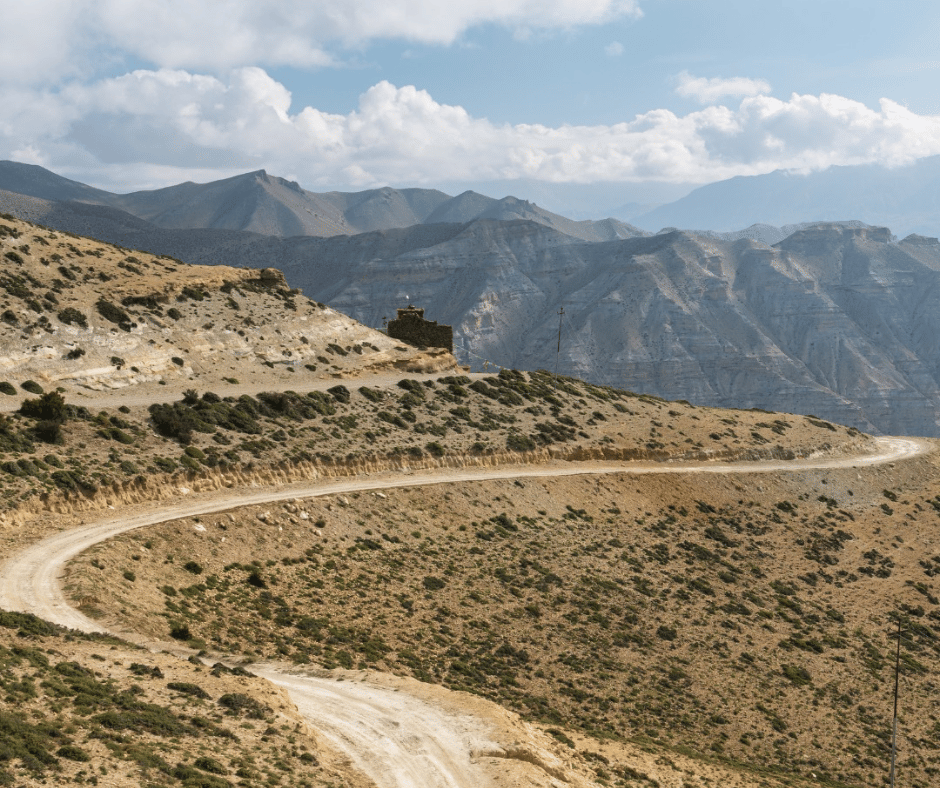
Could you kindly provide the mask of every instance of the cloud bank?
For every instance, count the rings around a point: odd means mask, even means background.
[[[899,164],[940,152],[940,116],[916,114],[885,98],[877,109],[837,95],[792,95],[786,101],[769,96],[770,85],[761,79],[678,76],[675,91],[704,105],[684,115],[660,108],[613,125],[497,124],[440,101],[416,87],[380,82],[361,95],[356,110],[341,115],[294,105],[289,90],[269,75],[275,67],[317,68],[331,66],[378,39],[448,45],[479,25],[499,25],[523,36],[538,30],[560,30],[640,16],[640,0],[476,0],[447,5],[433,0],[325,0],[302,4],[289,0],[218,0],[212,4],[181,0],[34,0],[4,9],[5,39],[0,54],[0,158],[31,162],[114,189],[159,186],[183,180],[209,180],[261,167],[316,188],[362,188],[381,184],[420,185],[525,179],[559,183],[663,181],[694,184],[781,169],[809,171],[837,164]],[[602,48],[609,58],[622,57],[626,48],[617,40]]]
[[[462,0],[457,3],[443,3],[436,0],[321,0],[299,3],[294,0],[215,0],[211,3],[188,0],[31,0],[27,3],[7,4],[3,12],[3,28],[16,34],[5,36],[0,52],[0,81],[15,84],[51,84],[61,79],[91,73],[113,63],[135,60],[157,67],[220,72],[244,65],[310,67],[331,65],[345,51],[378,39],[394,39],[441,45],[451,44],[471,28],[486,24],[506,26],[521,35],[533,30],[553,30],[606,23],[617,18],[641,16],[637,0]]]
[[[761,95],[770,92],[770,85],[766,80],[738,77],[725,79],[721,78],[708,78],[694,77],[685,70],[678,75],[677,94],[697,101],[703,104],[709,104],[726,97],[741,97]]]
[[[225,78],[174,69],[144,70],[87,84],[75,83],[57,90],[0,87],[0,157],[39,163],[66,174],[97,171],[99,183],[160,185],[185,179],[208,180],[259,167],[296,179],[309,188],[363,188],[380,184],[429,185],[441,182],[530,179],[561,183],[650,180],[697,183],[782,169],[809,171],[836,165],[874,163],[897,165],[940,152],[940,116],[918,115],[885,98],[877,110],[837,95],[792,95],[787,101],[763,95],[744,97],[736,107],[709,106],[682,116],[660,108],[615,125],[500,125],[470,115],[464,108],[440,103],[423,90],[380,82],[361,95],[355,112],[334,115],[310,107],[293,109],[289,91],[259,67],[233,69]]]

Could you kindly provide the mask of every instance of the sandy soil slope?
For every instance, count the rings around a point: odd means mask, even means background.
[[[355,765],[379,786],[426,786],[458,788],[500,783],[538,785],[591,784],[541,736],[490,702],[414,682],[363,673],[337,673],[306,675],[265,664],[259,674],[286,689],[294,703],[322,735],[350,757]],[[562,463],[532,467],[455,470],[296,484],[277,489],[215,493],[184,498],[173,504],[89,523],[54,534],[9,559],[0,570],[0,608],[28,612],[75,629],[99,631],[103,628],[68,605],[58,579],[65,562],[91,546],[123,532],[181,517],[226,510],[244,505],[370,489],[412,486],[484,479],[608,473],[711,473],[762,472],[867,466],[898,461],[926,451],[926,442],[897,438],[881,438],[878,452],[860,457],[819,457],[796,461],[750,463],[642,464]],[[112,631],[154,649],[169,649],[168,644],[148,642],[115,626]]]

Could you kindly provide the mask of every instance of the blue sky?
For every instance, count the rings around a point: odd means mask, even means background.
[[[455,46],[426,46],[398,41],[381,41],[350,57],[352,68],[308,72],[284,68],[271,73],[293,89],[295,102],[342,114],[354,109],[359,95],[382,78],[398,85],[413,84],[430,92],[439,102],[461,105],[471,113],[499,123],[614,124],[657,107],[684,113],[697,108],[697,102],[675,94],[676,76],[684,71],[706,77],[747,76],[767,80],[781,99],[792,93],[835,93],[856,99],[875,109],[881,97],[890,97],[919,113],[940,112],[940,45],[940,4],[907,2],[903,16],[882,3],[829,0],[765,3],[755,0],[654,0],[640,4],[643,15],[521,38],[505,27],[488,24],[468,31]]]
[[[5,29],[15,31],[0,50],[0,157],[40,164],[62,174],[115,191],[157,187],[185,180],[208,181],[261,167],[313,190],[353,190],[388,184],[530,196],[554,208],[575,194],[586,211],[625,202],[657,202],[716,179],[781,170],[812,171],[831,166],[875,162],[896,166],[940,152],[940,56],[936,39],[940,24],[940,5],[910,0],[900,15],[885,3],[839,0],[766,2],[736,0],[468,0],[453,6],[429,0],[321,0],[314,4],[266,0],[37,0],[4,8]]]

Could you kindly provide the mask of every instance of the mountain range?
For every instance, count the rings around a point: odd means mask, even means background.
[[[868,224],[889,227],[901,237],[913,233],[937,236],[940,232],[940,197],[936,185],[940,177],[940,155],[919,159],[905,166],[891,168],[879,165],[835,166],[823,171],[805,174],[778,171],[763,175],[737,177],[703,186],[680,199],[629,218],[632,223],[651,232],[664,227],[676,227],[724,232],[737,230],[758,223],[780,226],[812,220],[826,221],[859,220]]]
[[[733,233],[670,231],[597,240],[605,226],[616,236],[623,228],[611,222],[573,222],[514,198],[497,200],[469,192],[454,198],[433,190],[392,189],[315,195],[261,171],[207,185],[185,184],[153,192],[113,195],[26,165],[0,166],[0,186],[24,191],[0,193],[0,210],[49,226],[194,263],[279,268],[293,287],[376,328],[410,302],[425,308],[430,319],[453,325],[457,358],[474,368],[554,369],[590,380],[693,403],[810,413],[869,431],[940,436],[940,243],[914,234],[897,243],[890,230],[853,222],[755,226]],[[327,218],[347,233],[283,235],[301,205],[308,220]]]
[[[297,184],[261,170],[206,184],[184,183],[160,189],[118,195],[70,180],[38,166],[3,160],[0,164],[0,186],[1,190],[53,202],[75,202],[112,208],[162,229],[207,229],[252,232],[275,237],[347,235],[423,224],[460,223],[482,218],[501,220],[529,219],[583,240],[598,241],[632,237],[646,233],[615,219],[575,221],[543,209],[533,203],[508,196],[499,200],[469,191],[454,197],[432,189],[395,189],[388,187],[352,193],[344,192],[310,193]]]

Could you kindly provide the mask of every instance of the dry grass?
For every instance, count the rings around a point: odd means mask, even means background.
[[[210,648],[337,667],[388,670],[482,694],[551,727],[665,746],[757,769],[848,785],[875,785],[884,774],[892,681],[890,627],[899,616],[913,632],[904,649],[901,768],[907,784],[928,786],[936,772],[940,726],[933,703],[940,648],[935,568],[938,491],[929,459],[897,468],[732,477],[586,478],[468,484],[326,499],[173,524],[144,535],[128,536],[84,558],[70,577],[76,588],[106,580],[118,590],[102,609],[162,638],[181,623]],[[198,576],[185,568],[184,555],[199,563]],[[127,567],[135,571],[134,583],[120,580]],[[601,766],[615,785],[617,768]]]
[[[0,785],[104,785],[113,787],[187,785],[220,788],[234,785],[328,786],[346,778],[321,750],[284,695],[262,680],[213,669],[164,655],[153,655],[111,638],[76,636],[27,616],[0,613],[0,686],[6,707],[0,711]]]

